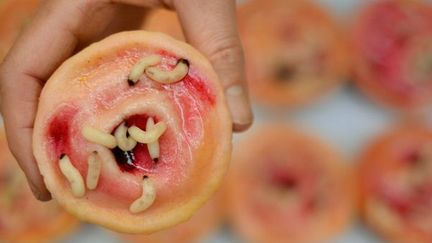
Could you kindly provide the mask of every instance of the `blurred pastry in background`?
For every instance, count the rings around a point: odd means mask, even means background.
[[[218,193],[214,196],[187,221],[175,226],[172,228],[147,235],[128,235],[124,234],[120,236],[127,242],[146,243],[169,243],[178,242],[185,243],[202,242],[213,235],[211,234],[216,233],[223,219],[222,194]]]
[[[353,29],[353,41],[355,46],[354,69],[356,77],[356,82],[362,91],[376,101],[405,111],[416,110],[432,102],[432,7],[425,2],[409,0],[389,1],[377,1],[377,2],[368,6],[361,12]]]
[[[25,243],[34,242],[52,242],[61,238],[72,232],[78,225],[78,221],[60,208],[55,201],[45,202],[41,202],[36,200],[30,190],[24,175],[18,166],[8,148],[3,128],[1,128],[0,135],[0,242],[12,242],[16,243],[21,242]]]
[[[272,105],[299,106],[316,99],[342,82],[346,77],[350,65],[347,40],[339,27],[325,11],[309,1],[285,0],[252,0],[239,7],[238,15],[239,27],[245,53],[247,77],[252,95],[256,99],[263,103]]]
[[[359,172],[361,208],[365,221],[369,226],[392,242],[432,242],[432,130],[418,125],[408,124],[397,128],[376,138],[366,150],[362,157]]]
[[[353,214],[355,195],[351,171],[346,165],[340,155],[324,142],[299,131],[279,125],[268,125],[237,145],[227,180],[228,216],[236,232],[249,242],[323,242],[332,238],[344,231],[351,221]]]
[[[141,29],[148,31],[157,32],[161,32],[169,35],[179,40],[185,41],[185,39],[180,22],[179,23],[178,15],[173,11],[165,9],[154,9],[146,16],[142,25]]]
[[[0,63],[5,56],[22,29],[30,23],[31,19],[37,8],[41,0],[0,0]]]

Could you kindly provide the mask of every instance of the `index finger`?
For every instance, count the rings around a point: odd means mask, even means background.
[[[236,8],[234,0],[203,1],[199,0],[178,0],[173,2],[174,7],[178,13],[181,22],[187,39],[193,45],[205,54],[209,58],[218,74],[224,88],[228,105],[233,119],[233,125],[234,131],[244,131],[252,124],[253,118],[247,91],[245,74],[244,69],[244,60],[242,47],[237,29],[236,18]]]

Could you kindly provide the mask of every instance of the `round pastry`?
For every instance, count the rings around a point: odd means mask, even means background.
[[[377,137],[368,147],[362,157],[359,170],[359,181],[361,197],[361,208],[365,220],[373,229],[392,242],[432,242],[432,131],[428,128],[418,124],[405,124]]]
[[[17,243],[40,242],[50,242],[56,240],[70,232],[78,226],[78,220],[71,216],[61,209],[55,201],[45,203],[36,200],[28,187],[25,177],[9,150],[3,128],[1,128],[0,135],[0,242],[13,242]]]
[[[188,219],[214,192],[226,171],[231,151],[232,124],[217,75],[207,59],[190,46],[163,34],[140,31],[132,31],[113,35],[88,47],[62,64],[46,83],[42,91],[34,128],[33,145],[34,153],[48,189],[64,208],[81,219],[125,233],[149,233],[173,226]]]
[[[235,230],[249,242],[323,242],[342,232],[349,223],[352,218],[354,195],[351,172],[345,165],[339,154],[322,141],[298,131],[279,125],[268,125],[238,144],[234,154],[232,169],[229,173],[227,184],[229,218]]]
[[[420,1],[406,0],[391,1],[387,0],[375,3],[364,9],[360,15],[354,28],[353,39],[355,50],[355,63],[354,68],[357,84],[361,90],[375,101],[404,111],[417,110],[432,102],[432,12],[431,6]]]
[[[344,79],[349,69],[349,62],[347,44],[345,36],[327,13],[309,1],[261,0],[253,0],[240,7],[238,15],[239,26],[245,53],[247,77],[252,95],[261,102],[274,105],[296,106],[305,104],[315,99],[341,83]]]

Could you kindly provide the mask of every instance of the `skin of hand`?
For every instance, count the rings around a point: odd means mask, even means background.
[[[236,25],[235,8],[235,0],[76,0],[45,0],[31,23],[18,38],[0,67],[0,82],[1,110],[3,115],[9,147],[21,167],[25,173],[31,188],[36,198],[43,201],[51,200],[50,192],[46,189],[32,152],[32,140],[33,126],[38,104],[38,98],[44,84],[61,63],[78,51],[91,43],[99,40],[113,33],[138,27],[149,8],[163,7],[175,10],[178,14],[188,42],[197,48],[209,58],[218,74],[225,90],[227,102],[232,115],[234,131],[245,131],[252,123],[253,118],[248,97],[245,78],[243,52]]]

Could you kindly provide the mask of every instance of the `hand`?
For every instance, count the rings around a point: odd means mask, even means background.
[[[199,0],[48,0],[41,7],[30,25],[17,40],[0,68],[0,80],[1,106],[10,150],[14,155],[25,173],[32,191],[39,200],[50,200],[50,195],[44,184],[32,152],[32,140],[33,126],[38,104],[38,98],[43,85],[58,66],[78,50],[93,42],[103,38],[108,35],[119,31],[138,27],[147,8],[164,6],[176,10],[183,26],[187,40],[207,56],[212,63],[219,76],[226,93],[227,102],[233,117],[233,127],[235,131],[241,131],[246,129],[252,124],[252,115],[246,90],[242,49],[236,29],[235,6],[235,0],[203,1]]]

